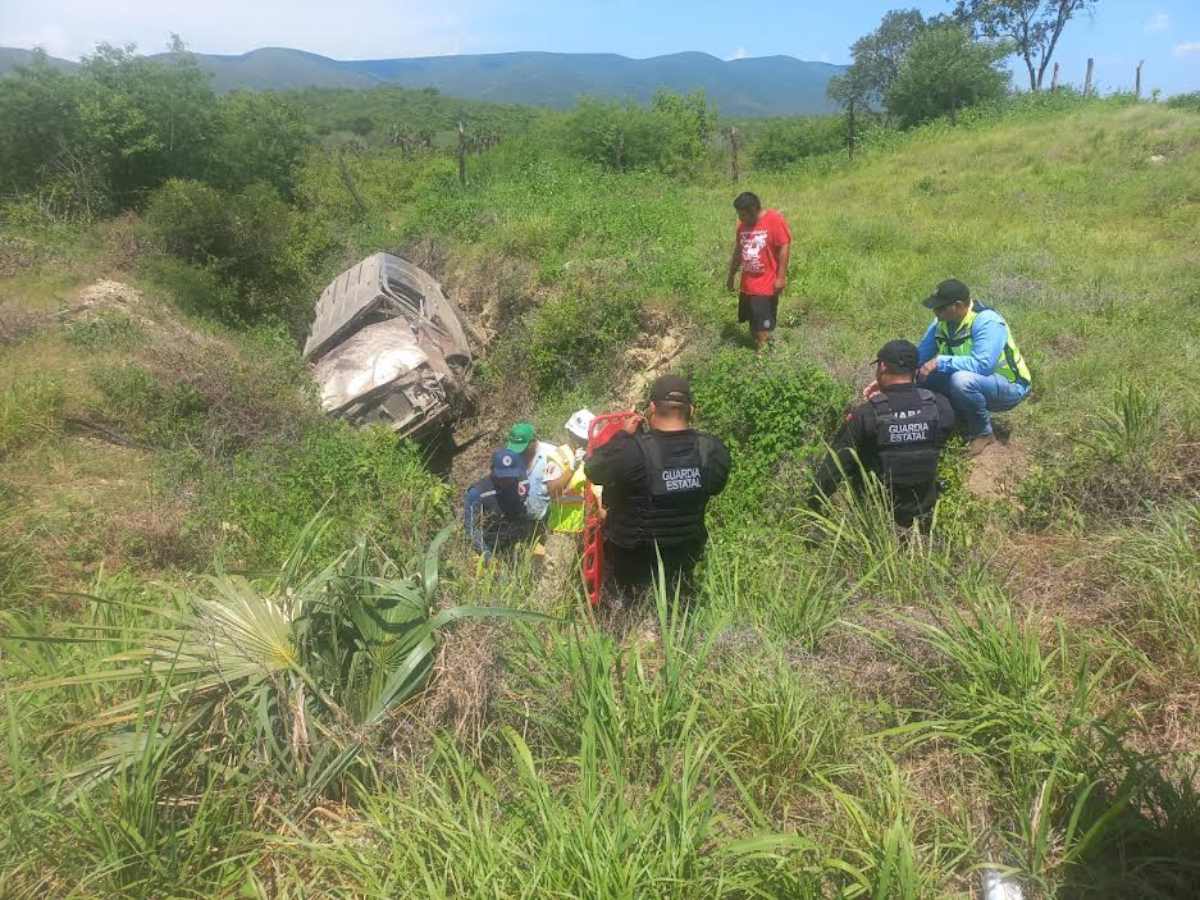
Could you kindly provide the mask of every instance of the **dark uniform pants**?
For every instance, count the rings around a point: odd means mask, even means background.
[[[688,544],[656,549],[655,545],[626,548],[604,541],[604,561],[606,573],[610,573],[613,585],[624,598],[631,599],[644,593],[658,576],[660,555],[666,580],[668,602],[673,600],[678,586],[681,599],[688,597],[694,589],[693,579],[694,569],[703,553],[703,545]]]

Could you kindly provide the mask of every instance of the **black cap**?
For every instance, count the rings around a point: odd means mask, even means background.
[[[967,302],[970,298],[969,288],[962,282],[956,279],[948,279],[938,284],[935,292],[924,301],[924,306],[932,310],[936,310],[956,302]]]
[[[883,362],[892,370],[901,371],[915,372],[918,367],[918,349],[914,344],[906,340],[893,340],[886,343],[878,352],[875,363]]]
[[[670,402],[692,404],[692,397],[689,383],[687,379],[677,375],[663,375],[656,379],[652,386],[649,400],[656,402]]]

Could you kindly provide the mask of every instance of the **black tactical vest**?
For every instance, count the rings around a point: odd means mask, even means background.
[[[939,454],[940,415],[934,395],[926,389],[918,388],[910,393],[897,394],[877,393],[871,398],[876,420],[876,442],[880,464],[879,474],[884,481],[894,485],[913,486],[930,483],[936,479]]]
[[[707,468],[713,440],[710,436],[694,434],[691,440],[658,435],[643,431],[634,436],[642,457],[644,471],[640,480],[622,490],[623,501],[609,506],[606,534],[617,544],[628,547],[651,545],[656,542],[664,548],[702,542],[706,539],[705,510],[710,491]]]
[[[673,447],[669,454],[654,436],[645,432],[639,432],[635,438],[645,461],[645,482],[647,494],[654,499],[678,496],[704,491],[703,472],[706,466],[708,445],[699,434],[695,441]]]

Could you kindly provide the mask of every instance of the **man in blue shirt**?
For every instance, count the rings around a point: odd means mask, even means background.
[[[488,560],[497,549],[504,549],[529,538],[533,532],[536,523],[528,517],[521,489],[526,473],[525,460],[520,455],[503,448],[493,453],[489,475],[472,484],[466,493],[464,503],[464,528],[475,550]]]
[[[918,346],[918,381],[929,389],[947,395],[956,413],[966,422],[969,456],[976,456],[995,443],[990,413],[1008,411],[1016,407],[1027,395],[1031,386],[1031,374],[1012,336],[1005,320],[998,312],[971,299],[969,288],[956,278],[940,283],[923,304],[936,315]],[[873,382],[863,393],[868,397],[879,390]]]

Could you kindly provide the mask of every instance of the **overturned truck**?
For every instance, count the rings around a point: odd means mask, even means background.
[[[450,422],[460,411],[466,395],[466,380],[471,362],[470,349],[454,304],[444,295],[438,282],[423,270],[405,260],[386,253],[376,253],[339,275],[321,294],[303,354],[320,389],[321,404],[327,413],[359,425],[385,424],[403,437],[425,437]]]

